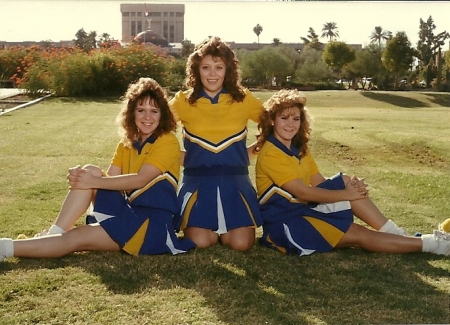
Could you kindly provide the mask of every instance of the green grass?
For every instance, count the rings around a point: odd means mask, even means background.
[[[151,256],[133,257],[126,254],[87,252],[56,259],[9,259],[0,265],[0,324],[329,324],[450,323],[450,258],[422,253],[400,255],[368,253],[358,249],[348,249],[306,257],[288,256],[255,245],[249,252],[241,253],[219,246],[178,256]],[[395,92],[320,91],[307,93],[309,111],[314,118],[311,147],[324,175],[329,176],[339,171],[364,177],[370,185],[370,195],[386,215],[411,232],[429,232],[450,215],[450,148],[450,94]],[[15,237],[21,233],[31,235],[49,226],[56,216],[67,190],[66,175],[68,167],[91,163],[107,168],[118,139],[114,118],[121,106],[118,102],[107,100],[50,99],[36,105],[0,116],[0,237]],[[250,142],[254,141],[255,127],[253,123],[250,128]],[[272,92],[257,92],[260,98],[267,99]]]

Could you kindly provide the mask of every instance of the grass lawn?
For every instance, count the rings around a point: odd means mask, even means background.
[[[450,257],[419,253],[402,255],[369,253],[358,249],[346,249],[307,257],[287,256],[256,245],[248,253],[235,252],[219,245],[205,250],[196,250],[181,256],[150,256],[134,257],[119,253],[84,252],[56,259],[23,259],[11,258],[0,264],[0,324],[312,324],[337,324],[450,323]],[[370,186],[370,195],[386,215],[411,232],[429,233],[450,215],[450,94],[404,92],[319,91],[307,93],[309,111],[314,118],[311,147],[323,174],[328,177],[339,171],[365,177]],[[89,100],[54,98],[0,117],[0,237],[15,237],[21,233],[30,236],[49,226],[55,218],[67,191],[66,174],[69,167],[91,163],[107,168],[118,140],[117,129],[113,122],[121,104],[113,100]],[[249,142],[254,142],[255,125],[251,123]],[[262,99],[268,98],[272,92],[254,92]]]

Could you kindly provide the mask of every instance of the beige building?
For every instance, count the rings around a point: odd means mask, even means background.
[[[185,8],[184,4],[159,4],[138,3],[134,4],[121,4],[120,8],[122,16],[122,42],[127,43],[134,39],[135,36],[143,31],[150,30],[162,36],[170,43],[179,43],[184,40],[184,20]]]

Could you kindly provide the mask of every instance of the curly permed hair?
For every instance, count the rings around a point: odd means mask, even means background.
[[[294,89],[290,90],[286,89],[282,89],[273,95],[263,104],[264,109],[260,116],[260,121],[258,125],[258,129],[260,133],[257,137],[257,146],[256,150],[259,151],[269,136],[273,134],[274,129],[272,124],[276,117],[286,110],[295,107],[299,108],[300,112],[300,126],[299,130],[292,140],[293,145],[300,150],[300,156],[305,155],[308,150],[308,143],[310,139],[311,129],[311,120],[306,107],[306,98],[304,94],[299,91]]]
[[[122,138],[122,140],[127,146],[131,146],[133,142],[139,138],[139,130],[136,125],[135,120],[135,113],[136,107],[148,98],[150,98],[153,105],[159,108],[161,112],[161,116],[159,124],[153,134],[154,136],[158,137],[169,132],[176,130],[177,125],[175,117],[169,106],[167,94],[163,88],[153,78],[140,78],[138,81],[129,85],[127,90],[121,98],[123,102],[123,106],[116,119],[116,121],[119,126],[119,134]]]
[[[234,101],[242,102],[245,96],[244,88],[241,84],[241,73],[239,67],[239,62],[235,54],[228,44],[223,41],[218,37],[214,36],[206,39],[202,42],[196,45],[194,51],[188,58],[186,66],[186,73],[185,84],[187,88],[192,89],[192,91],[188,96],[188,101],[192,106],[196,101],[200,92],[203,88],[200,77],[200,61],[206,56],[210,55],[215,58],[220,58],[226,64],[226,72],[223,86],[229,93]]]

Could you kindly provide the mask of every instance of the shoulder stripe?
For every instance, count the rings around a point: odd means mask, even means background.
[[[171,173],[167,172],[163,174],[158,176],[151,181],[145,186],[142,188],[135,190],[129,197],[129,201],[130,203],[136,198],[158,182],[166,180],[170,182],[174,187],[176,189],[178,185],[178,181],[177,180]]]
[[[213,143],[203,138],[194,135],[194,134],[190,133],[185,129],[183,129],[183,134],[186,139],[193,143],[195,143],[207,150],[212,152],[217,153],[227,148],[233,144],[247,138],[247,128],[244,128],[243,130],[223,140],[216,144]]]
[[[290,202],[293,203],[300,203],[298,199],[293,196],[288,192],[275,185],[272,185],[260,196],[258,200],[260,205],[264,204],[271,198],[275,195],[277,194],[286,199]]]

